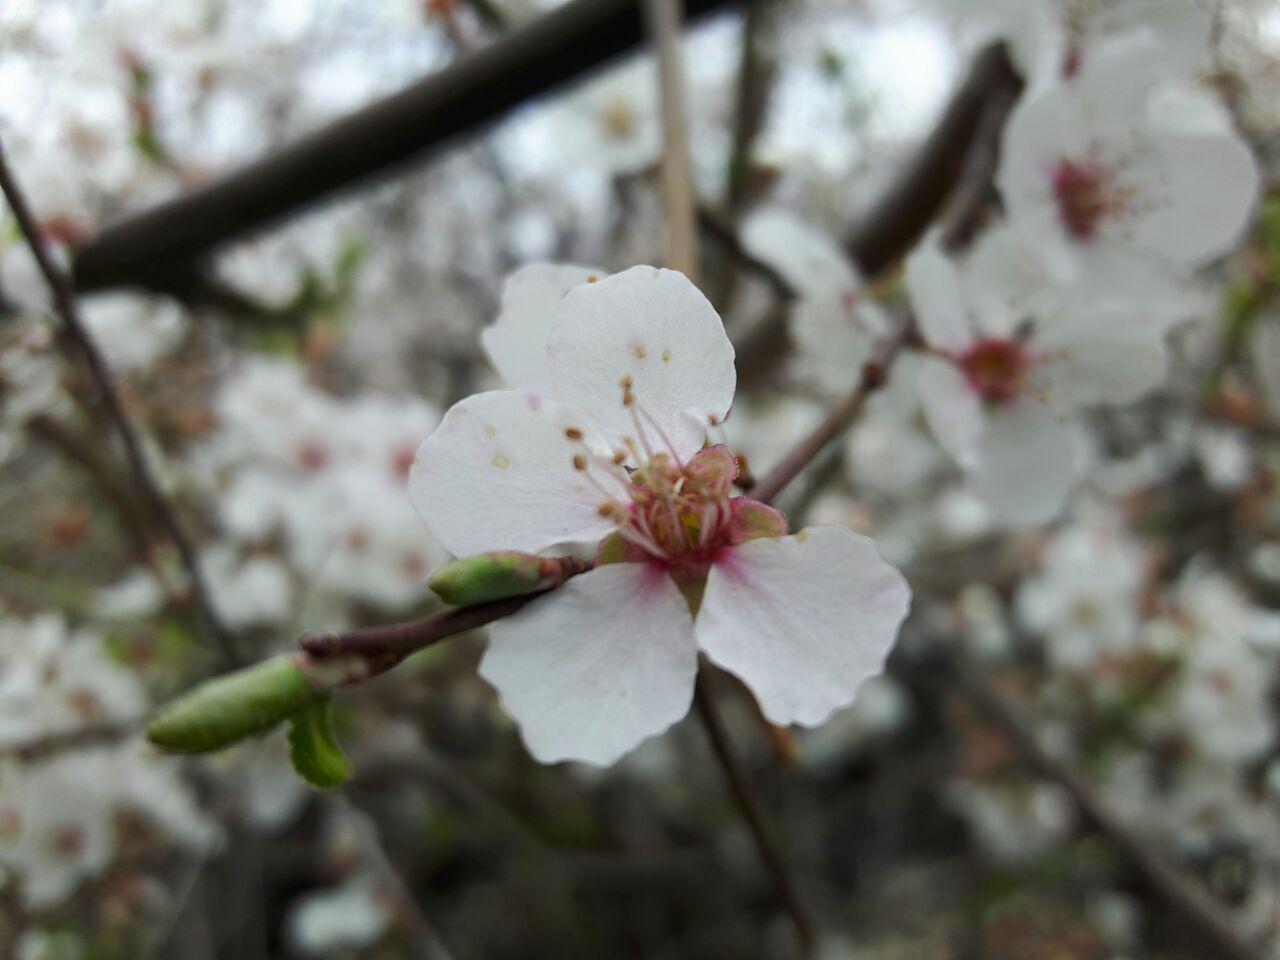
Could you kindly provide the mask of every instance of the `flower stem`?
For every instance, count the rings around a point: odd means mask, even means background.
[[[774,887],[778,899],[794,924],[803,956],[810,955],[815,943],[814,928],[808,912],[796,892],[784,860],[770,836],[764,822],[760,807],[741,762],[730,742],[714,701],[705,664],[697,677],[694,696],[695,709],[707,735],[716,758],[723,770],[731,792],[751,833],[762,862]]]
[[[133,480],[160,526],[177,550],[193,597],[207,631],[220,648],[226,661],[234,665],[240,661],[232,636],[215,611],[199,568],[195,549],[147,464],[137,435],[125,412],[109,366],[81,320],[71,279],[52,259],[39,225],[8,163],[3,148],[0,144],[0,189],[12,210],[18,226],[52,295],[53,304],[70,341],[79,353],[109,420],[120,437]]]

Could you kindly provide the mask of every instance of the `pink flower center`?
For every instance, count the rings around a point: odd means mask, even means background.
[[[602,544],[598,562],[643,561],[660,563],[677,580],[693,581],[704,578],[719,551],[753,537],[786,534],[786,520],[775,510],[749,499],[731,497],[732,485],[739,472],[738,461],[723,443],[705,448],[683,462],[655,420],[637,405],[629,378],[623,378],[624,403],[631,411],[638,442],[627,437],[626,448],[607,458],[593,453],[584,445],[572,463],[605,497],[598,512],[618,524],[618,531]],[[565,436],[574,443],[582,443],[583,432],[569,427]],[[655,451],[649,434],[656,433],[665,449]],[[632,469],[624,465],[629,461],[640,464]]]
[[[1104,219],[1121,211],[1126,204],[1126,192],[1116,184],[1112,171],[1093,158],[1080,161],[1061,158],[1051,174],[1051,183],[1060,219],[1067,232],[1078,241],[1089,242],[1095,238]]]
[[[970,386],[986,401],[997,404],[1009,402],[1019,394],[1026,380],[1026,376],[1032,365],[1032,359],[1022,344],[1014,340],[989,339],[976,342],[959,357],[958,362]]]

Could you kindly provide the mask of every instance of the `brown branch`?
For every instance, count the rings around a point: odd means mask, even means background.
[[[62,456],[82,469],[105,500],[114,506],[121,526],[129,537],[134,555],[140,560],[148,560],[151,550],[150,519],[130,488],[107,457],[84,437],[50,414],[37,414],[26,425],[26,431],[33,438],[59,452]]]
[[[898,180],[865,215],[846,243],[846,250],[862,272],[871,278],[883,272],[912,248],[958,188],[981,183],[982,159],[970,160],[973,151],[994,157],[1005,116],[1022,89],[1022,82],[1012,68],[1003,44],[995,44],[984,49],[975,59],[967,77],[942,114],[941,119]],[[783,306],[764,318],[736,344],[740,379],[749,380],[776,366],[776,359],[787,347],[786,314]],[[957,209],[976,209],[974,198],[962,196],[955,198]],[[704,216],[703,226],[721,235],[727,228]],[[772,283],[787,300],[787,287]]]
[[[124,285],[140,285],[164,289],[170,275],[189,272],[194,264],[219,247],[343,189],[350,188],[494,121],[521,104],[549,92],[640,45],[644,35],[639,6],[632,0],[574,0],[528,25],[516,29],[447,68],[343,118],[219,180],[107,227],[75,253],[73,276],[78,288],[86,291]],[[691,20],[728,5],[752,0],[688,0],[686,14]]]
[[[796,927],[802,954],[808,957],[815,945],[815,935],[812,920],[794,888],[786,865],[770,837],[749,780],[725,730],[709,686],[709,674],[704,663],[696,678],[694,697],[695,708],[736,802],[751,833],[776,893]]]
[[[879,201],[846,240],[847,251],[866,275],[875,275],[896,261],[914,245],[939,213],[965,169],[966,159],[983,126],[982,122],[989,100],[1018,96],[1023,83],[1014,70],[1002,43],[985,48],[976,58],[965,81],[946,108],[938,125],[916,154],[897,183]]]
[[[310,655],[317,658],[355,655],[376,658],[395,658],[395,663],[412,653],[452,636],[472,630],[515,613],[526,605],[549,591],[540,592],[451,609],[408,622],[363,628],[339,633],[309,633],[299,637],[299,645]],[[587,568],[579,565],[565,576],[566,580]]]
[[[1138,870],[1148,886],[1172,907],[1175,915],[1189,927],[1215,957],[1225,960],[1263,960],[1264,954],[1238,932],[1222,907],[1201,884],[1139,837],[1109,808],[1084,777],[1042,748],[1030,725],[1007,699],[966,665],[953,658],[948,658],[945,680],[947,690],[958,690],[1010,739],[1032,768],[1067,791],[1089,823],[1119,848]]]
[[[66,335],[79,354],[99,395],[99,400],[122,443],[131,475],[149,508],[178,552],[205,627],[220,647],[226,660],[231,664],[238,661],[233,641],[212,607],[198,564],[196,553],[150,471],[138,439],[121,402],[112,373],[81,319],[71,281],[52,260],[37,222],[9,166],[4,149],[0,144],[0,190],[7,200],[22,233],[51,292],[55,309],[62,322]]]
[[[882,387],[886,380],[889,369],[900,352],[911,343],[914,335],[911,327],[907,324],[902,330],[881,344],[874,357],[864,365],[858,382],[854,389],[835,405],[821,423],[786,454],[752,489],[752,498],[766,503],[772,501],[830,443],[841,435],[855,420],[869,396]]]

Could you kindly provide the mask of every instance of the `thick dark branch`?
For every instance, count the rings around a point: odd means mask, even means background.
[[[176,548],[204,623],[230,663],[236,663],[237,657],[232,639],[213,608],[199,568],[195,550],[151,472],[134,429],[125,412],[112,374],[103,356],[82,322],[71,280],[52,259],[39,226],[8,164],[4,151],[0,145],[0,189],[12,210],[16,221],[50,290],[55,308],[69,340],[80,354],[108,417],[120,437],[133,481],[164,532]]]
[[[645,36],[639,6],[634,0],[574,0],[528,26],[519,28],[457,63],[393,95],[368,106],[235,173],[104,229],[76,253],[73,272],[77,288],[87,291],[126,284],[164,288],[168,273],[189,270],[189,265],[220,246],[329,195],[362,182],[505,115],[519,105],[588,72],[639,45]],[[752,0],[689,0],[685,15],[692,20],[720,7]]]
[[[875,275],[901,257],[916,243],[938,214],[964,171],[970,150],[984,128],[983,120],[990,100],[1011,102],[1022,89],[1022,82],[1013,69],[1004,46],[997,43],[984,49],[974,62],[963,86],[957,91],[928,140],[921,147],[897,183],[862,220],[847,240],[848,253],[867,275]]]

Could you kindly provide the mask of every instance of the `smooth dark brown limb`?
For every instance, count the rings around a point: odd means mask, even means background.
[[[634,0],[574,0],[527,25],[516,29],[447,68],[339,120],[242,169],[191,192],[108,226],[77,251],[72,272],[76,286],[85,291],[136,284],[164,290],[171,274],[187,272],[210,251],[343,189],[353,187],[505,115],[516,107],[581,76],[638,46],[645,36],[640,7]],[[685,17],[693,19],[744,0],[688,0]]]
[[[815,944],[815,935],[812,921],[794,889],[785,863],[770,837],[746,773],[728,738],[709,687],[708,674],[704,664],[697,677],[694,696],[695,709],[706,732],[714,754],[723,770],[731,792],[748,826],[781,904],[792,920],[799,939],[802,955],[809,956]]]
[[[18,225],[51,292],[55,308],[69,339],[79,354],[99,395],[98,399],[121,440],[133,480],[164,533],[177,550],[205,628],[218,645],[228,663],[235,664],[238,660],[233,640],[213,608],[199,568],[195,551],[148,467],[136,434],[123,408],[112,373],[81,320],[70,278],[53,262],[38,224],[9,166],[4,149],[0,144],[0,188],[13,212]]]
[[[1036,772],[1059,785],[1068,792],[1088,822],[1118,847],[1138,869],[1148,886],[1171,906],[1175,914],[1202,942],[1203,947],[1213,952],[1204,955],[1227,960],[1263,960],[1264,954],[1237,931],[1222,907],[1203,886],[1137,836],[1113,813],[1085,779],[1069,766],[1055,758],[1040,745],[1029,724],[1006,698],[964,664],[953,661],[947,664],[945,683],[970,701],[991,722],[1012,740],[1019,752]]]
[[[920,238],[939,213],[965,169],[966,159],[980,132],[988,103],[993,98],[1004,100],[1011,94],[1015,99],[1023,84],[1014,70],[1003,44],[994,44],[984,48],[976,58],[965,81],[946,108],[937,126],[909,163],[901,178],[878,202],[847,239],[846,250],[866,275],[875,275],[905,254]]]

